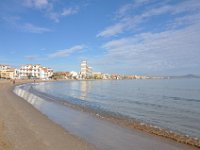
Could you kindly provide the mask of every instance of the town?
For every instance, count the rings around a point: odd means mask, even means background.
[[[140,75],[127,75],[117,74],[115,73],[111,74],[99,72],[94,72],[92,68],[92,67],[89,66],[87,61],[85,60],[83,60],[80,64],[80,72],[70,71],[54,72],[53,69],[46,67],[43,66],[39,64],[32,64],[22,65],[22,66],[18,68],[14,68],[9,65],[4,65],[0,64],[0,78],[3,79],[33,79],[50,80],[54,79],[55,80],[63,79],[70,80],[82,80],[95,79],[112,80],[131,79],[163,79],[163,77],[142,76]]]

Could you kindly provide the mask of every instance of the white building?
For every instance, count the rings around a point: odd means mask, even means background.
[[[84,59],[81,63],[80,68],[81,66],[80,77],[80,78],[85,79],[90,78],[92,75],[92,67],[89,67],[87,61],[85,60]]]
[[[71,71],[70,73],[72,77],[72,79],[77,79],[78,77],[78,73],[74,71]]]
[[[7,65],[1,65],[0,63],[0,71],[3,70],[7,70],[11,68],[11,66]]]
[[[30,64],[26,65],[24,65],[19,68],[17,72],[18,76],[19,79],[28,78],[34,78],[43,79],[47,79],[53,75],[53,70],[49,68],[44,67],[38,64],[34,65]]]
[[[102,79],[106,80],[111,79],[111,75],[109,74],[102,74]]]

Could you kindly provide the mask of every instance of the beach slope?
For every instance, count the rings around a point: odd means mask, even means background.
[[[12,91],[13,84],[8,81],[0,81],[0,150],[13,150],[11,149],[18,150],[73,150],[71,149],[78,150],[92,150],[97,149],[84,141],[68,133],[62,128],[54,123],[45,116],[35,109],[28,103],[15,95]]]

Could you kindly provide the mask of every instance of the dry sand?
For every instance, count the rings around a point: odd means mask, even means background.
[[[62,128],[54,123],[45,116],[35,109],[28,103],[15,95],[12,91],[13,84],[9,81],[0,81],[0,150],[92,150],[96,149],[94,146],[90,145],[83,140],[68,133]],[[16,84],[17,84],[28,81],[17,81]]]

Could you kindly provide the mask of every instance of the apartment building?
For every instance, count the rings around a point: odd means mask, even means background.
[[[0,71],[3,70],[7,70],[11,68],[11,66],[7,65],[1,65],[0,63]]]
[[[10,68],[6,70],[0,70],[0,77],[6,79],[16,79],[17,75],[17,70],[13,68]]]
[[[14,79],[16,76],[16,70],[10,67],[12,66],[8,65],[4,65],[0,64],[0,78],[9,79]]]
[[[43,79],[47,79],[53,75],[53,70],[51,68],[47,68],[42,66],[39,64],[31,65],[33,64],[26,64],[28,65],[24,65],[19,68],[17,72],[18,76],[19,79],[34,78]]]

